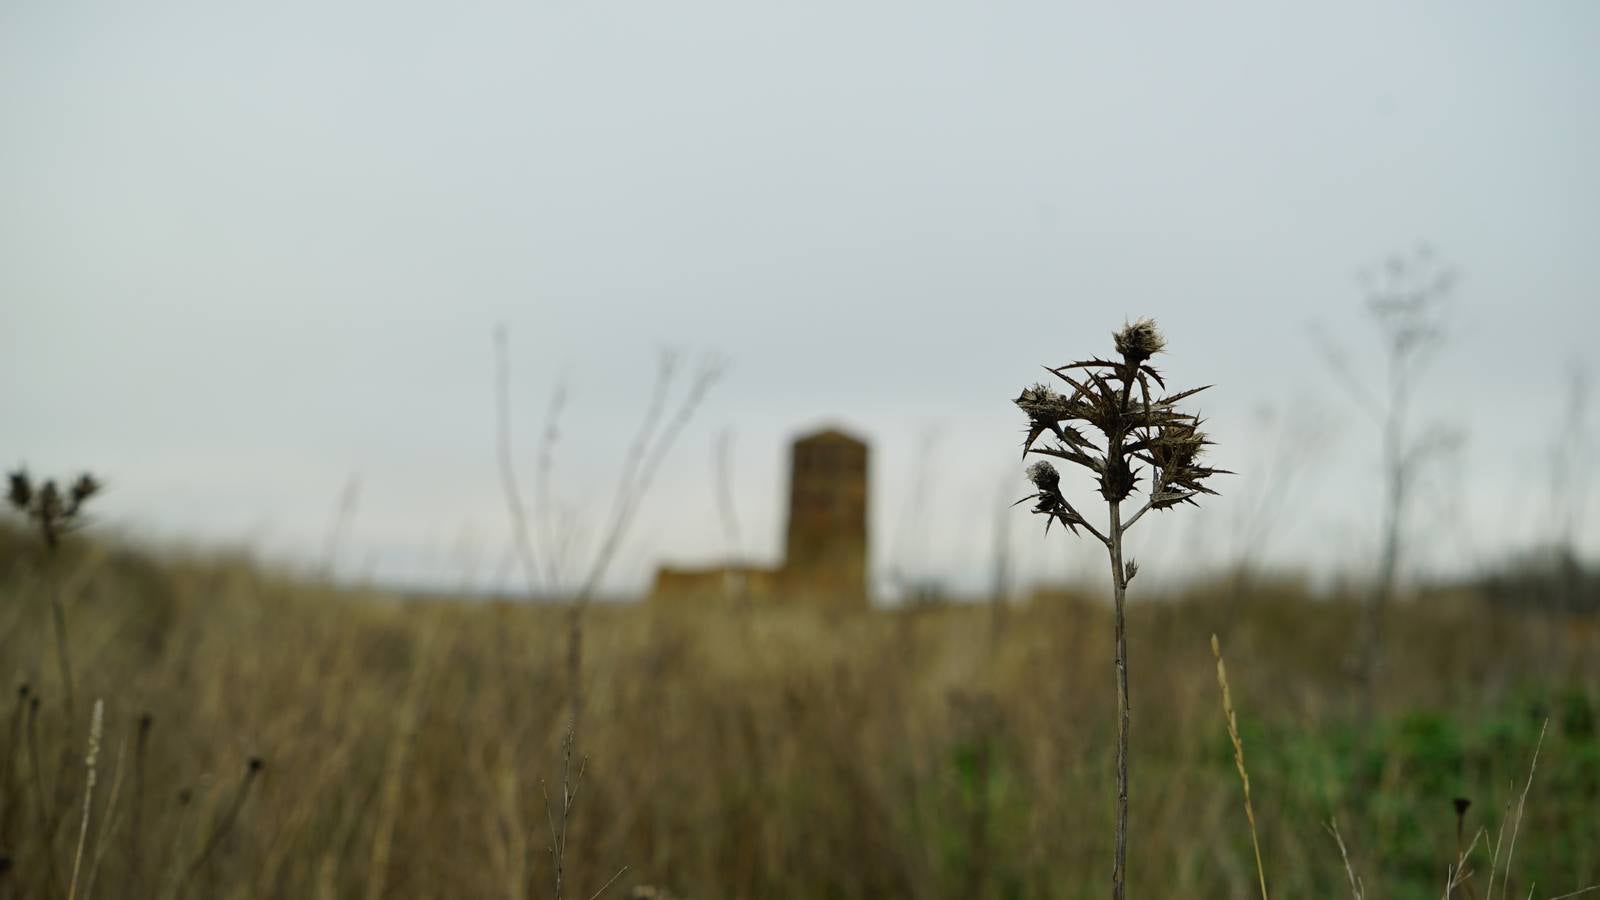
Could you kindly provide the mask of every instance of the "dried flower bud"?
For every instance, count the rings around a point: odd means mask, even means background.
[[[1101,496],[1111,502],[1119,502],[1129,496],[1137,486],[1140,477],[1132,469],[1125,458],[1117,457],[1107,461],[1098,476]]]
[[[1164,340],[1157,329],[1154,320],[1149,318],[1141,318],[1113,334],[1116,349],[1127,360],[1133,362],[1143,362],[1164,349]]]

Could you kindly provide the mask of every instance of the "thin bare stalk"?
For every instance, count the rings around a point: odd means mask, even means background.
[[[341,551],[352,522],[359,506],[361,485],[359,476],[352,474],[347,480],[340,493],[333,521],[325,541],[321,573],[324,578],[330,579],[335,575]]]
[[[630,867],[625,865],[620,869],[597,891],[588,900],[598,900]]]
[[[1364,900],[1364,888],[1361,880],[1356,874],[1350,860],[1347,848],[1335,820],[1331,820],[1323,826],[1333,836],[1339,849],[1345,870],[1351,887],[1353,900]]]
[[[127,856],[129,894],[137,896],[142,885],[144,861],[143,844],[143,818],[145,791],[145,777],[148,742],[153,723],[153,716],[147,712],[140,717],[135,743],[131,826],[129,830]]]
[[[715,445],[713,465],[717,494],[717,505],[727,547],[726,551],[730,562],[740,562],[743,557],[741,534],[733,488],[733,455],[734,433],[732,429],[724,429],[718,435]]]
[[[211,856],[231,832],[237,821],[248,797],[252,786],[263,765],[259,758],[251,758],[247,763],[245,772],[231,804],[216,824],[200,852],[185,871],[175,887],[174,896],[181,898],[189,882],[202,871]]]
[[[1503,897],[1508,895],[1510,872],[1517,836],[1524,813],[1527,798],[1534,775],[1540,750],[1548,725],[1548,719],[1541,725],[1541,731],[1534,750],[1526,783],[1518,803],[1517,814],[1513,826],[1506,858],[1506,867],[1502,880],[1502,889],[1501,893]]]
[[[547,787],[541,782],[547,819],[551,840],[548,850],[552,863],[552,879],[555,900],[563,900],[565,885],[565,856],[567,847],[568,827],[574,805],[578,796],[587,763],[587,757],[582,758],[575,777],[572,772],[571,764],[575,734],[570,725],[562,740],[561,799],[558,813],[552,807]]]
[[[6,835],[11,835],[11,823],[18,810],[25,802],[25,787],[14,783],[17,768],[14,764],[23,738],[23,721],[30,701],[31,685],[24,683],[18,687],[17,698],[10,719],[4,759],[0,763],[0,798],[0,830]]]
[[[1475,898],[1476,895],[1469,880],[1473,873],[1471,869],[1467,868],[1467,861],[1479,842],[1486,837],[1486,832],[1480,827],[1471,843],[1464,848],[1458,848],[1457,859],[1447,872],[1447,881],[1443,900],[1449,900],[1457,886],[1466,886],[1469,896]]]
[[[58,669],[63,691],[64,713],[68,723],[75,722],[75,693],[72,664],[70,654],[65,608],[62,595],[63,589],[59,575],[53,571],[49,579],[50,589],[50,600],[57,655]]]
[[[507,327],[500,325],[494,332],[496,371],[497,454],[501,481],[513,532],[513,546],[523,570],[527,592],[531,597],[539,591],[540,569],[529,531],[526,511],[513,460],[511,433],[510,368]]]
[[[1511,801],[1508,800],[1504,809],[1492,851],[1491,862],[1491,867],[1488,878],[1485,900],[1493,900],[1495,885],[1495,877],[1498,871],[1500,854],[1505,845],[1505,826],[1511,815]],[[1510,785],[1514,790],[1514,782]]]
[[[1007,605],[1011,579],[1011,539],[1007,504],[1002,503],[997,511],[994,529],[991,569],[990,634],[989,652],[991,661],[997,656],[1006,622]],[[1009,477],[1006,483],[1009,488]]]
[[[47,864],[49,889],[52,895],[63,895],[66,888],[57,868],[54,849],[56,824],[51,818],[43,778],[43,763],[40,755],[37,722],[41,699],[36,695],[30,698],[26,727],[29,751],[29,761],[35,797],[36,812],[44,845],[44,854]]]
[[[1335,376],[1350,392],[1359,407],[1379,424],[1385,483],[1377,581],[1364,612],[1358,636],[1362,718],[1368,722],[1375,716],[1378,681],[1385,651],[1388,612],[1395,595],[1404,558],[1405,527],[1423,457],[1454,439],[1449,428],[1432,428],[1421,436],[1413,436],[1410,422],[1421,372],[1443,339],[1444,303],[1457,281],[1456,269],[1439,261],[1430,247],[1421,245],[1411,254],[1394,254],[1366,274],[1364,286],[1369,311],[1382,333],[1387,363],[1387,392],[1371,391],[1336,350],[1323,342],[1322,350]]]
[[[722,367],[716,360],[708,360],[701,366],[669,419],[661,424],[675,369],[674,357],[667,353],[662,360],[655,392],[625,464],[609,524],[586,577],[570,604],[568,638],[569,715],[572,729],[576,731],[583,707],[581,685],[583,648],[583,622],[586,609],[633,522],[642,500],[647,493],[661,464],[713,385],[720,379]]]
[[[1256,823],[1251,797],[1249,777],[1246,765],[1242,740],[1238,731],[1236,714],[1231,699],[1231,693],[1217,635],[1213,634],[1211,638],[1211,646],[1217,665],[1217,677],[1220,687],[1229,737],[1234,749],[1236,767],[1240,775],[1247,818],[1251,835],[1262,900],[1269,900]],[[1344,847],[1340,839],[1341,852]]]
[[[555,511],[556,507],[551,488],[554,465],[555,447],[560,437],[559,422],[566,403],[567,389],[565,383],[558,383],[553,390],[546,413],[538,450],[535,478],[537,524],[542,555],[545,562],[546,590],[552,592],[560,592],[564,553],[559,549],[556,534]]]
[[[1592,886],[1575,891],[1550,898],[1548,900],[1566,900],[1596,891],[1600,891],[1600,883]]]

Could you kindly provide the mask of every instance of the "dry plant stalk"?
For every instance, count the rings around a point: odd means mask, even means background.
[[[1447,422],[1413,429],[1421,375],[1444,340],[1447,301],[1460,277],[1455,267],[1441,261],[1426,243],[1409,253],[1395,253],[1362,275],[1368,310],[1382,333],[1386,382],[1376,389],[1334,348],[1324,345],[1321,350],[1338,380],[1381,431],[1384,490],[1377,581],[1363,613],[1359,639],[1358,675],[1362,681],[1362,719],[1370,723],[1375,714],[1376,692],[1387,643],[1387,619],[1405,562],[1407,520],[1416,501],[1421,478],[1440,455],[1452,452],[1461,440],[1461,431]]]
[[[571,768],[573,746],[575,738],[574,732],[569,728],[562,738],[561,796],[558,813],[552,805],[547,786],[541,781],[545,811],[550,834],[549,854],[552,867],[551,875],[554,900],[566,900],[565,860],[568,843],[568,827],[587,766],[588,758],[583,757],[575,774]],[[589,900],[594,900],[604,894],[630,867],[623,865]]]
[[[1204,387],[1154,397],[1151,384],[1165,392],[1165,382],[1148,361],[1166,346],[1152,319],[1142,318],[1112,334],[1119,361],[1093,358],[1046,369],[1073,388],[1068,396],[1039,383],[1025,389],[1014,402],[1030,419],[1023,451],[1065,460],[1092,472],[1108,507],[1108,524],[1104,532],[1093,525],[1064,498],[1057,469],[1047,461],[1035,462],[1026,472],[1038,492],[1017,502],[1037,501],[1031,512],[1047,516],[1046,531],[1056,521],[1076,534],[1081,527],[1103,544],[1109,554],[1115,605],[1115,661],[1118,713],[1116,748],[1117,810],[1112,888],[1114,900],[1125,898],[1128,801],[1128,748],[1131,713],[1124,609],[1127,585],[1138,572],[1133,558],[1124,559],[1125,534],[1150,510],[1166,510],[1183,503],[1195,504],[1197,495],[1216,493],[1203,484],[1210,476],[1227,472],[1201,465],[1197,459],[1209,442],[1197,416],[1177,410],[1177,403],[1200,392]],[[1124,521],[1120,505],[1138,489],[1140,462],[1148,469],[1151,482],[1143,505]],[[1071,423],[1084,422],[1104,436],[1102,448]],[[1053,446],[1035,446],[1048,431],[1057,440]]]
[[[1238,729],[1236,716],[1231,699],[1231,693],[1217,635],[1213,634],[1211,638],[1211,647],[1217,663],[1217,677],[1220,688],[1229,737],[1234,749],[1234,759],[1241,779],[1246,813],[1252,839],[1259,882],[1263,900],[1269,900],[1265,879],[1255,818],[1251,796],[1249,779],[1242,742]],[[1341,839],[1341,853],[1344,849]]]
[[[567,661],[569,718],[574,732],[583,710],[582,673],[584,614],[628,532],[660,466],[681,433],[723,373],[723,362],[710,356],[699,363],[668,416],[669,402],[677,384],[680,357],[671,351],[661,353],[651,398],[626,456],[613,501],[611,513],[586,574],[569,600]],[[496,370],[497,448],[501,480],[513,532],[513,544],[523,565],[530,597],[536,593],[541,567],[547,588],[557,590],[553,567],[554,547],[547,547],[542,567],[535,550],[513,458],[511,440],[510,355],[508,329],[503,324],[494,331]],[[540,483],[548,484],[556,418],[566,401],[563,387],[553,399],[540,454]],[[548,507],[547,488],[542,488],[541,499]]]

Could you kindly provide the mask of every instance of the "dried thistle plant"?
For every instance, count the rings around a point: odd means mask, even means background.
[[[92,474],[83,473],[63,490],[53,478],[37,485],[24,468],[9,473],[8,502],[18,512],[25,516],[39,533],[47,548],[53,553],[58,546],[62,535],[80,526],[83,522],[83,508],[87,501],[100,492],[102,485]]]
[[[1055,521],[1077,534],[1081,528],[1103,544],[1109,553],[1115,604],[1115,660],[1118,714],[1116,750],[1117,811],[1113,889],[1114,900],[1125,897],[1128,796],[1128,748],[1130,717],[1125,618],[1126,588],[1139,569],[1131,557],[1124,560],[1125,535],[1150,510],[1166,510],[1185,503],[1196,505],[1199,494],[1215,494],[1204,482],[1213,475],[1230,473],[1200,464],[1201,453],[1211,443],[1200,427],[1204,420],[1178,409],[1177,404],[1207,388],[1203,387],[1166,394],[1165,380],[1148,361],[1166,345],[1153,320],[1143,317],[1112,334],[1119,361],[1093,358],[1047,369],[1072,389],[1066,395],[1042,383],[1026,388],[1014,402],[1029,418],[1023,451],[1068,461],[1093,473],[1109,512],[1105,530],[1096,527],[1066,499],[1061,490],[1061,475],[1049,461],[1038,460],[1026,472],[1037,491],[1017,504],[1034,500],[1033,513],[1046,516],[1046,533]],[[1140,467],[1149,477],[1144,504],[1124,522],[1121,505],[1140,488]],[[1098,444],[1075,423],[1080,423],[1100,433]],[[1047,433],[1055,443],[1040,444]]]
[[[103,484],[88,472],[82,473],[63,490],[52,478],[37,485],[24,468],[8,473],[7,501],[13,509],[22,514],[37,531],[46,548],[48,556],[54,558],[63,535],[84,525],[84,505],[102,490]],[[51,576],[50,599],[57,649],[57,656],[67,721],[75,722],[74,687],[67,635],[65,604],[60,583]]]

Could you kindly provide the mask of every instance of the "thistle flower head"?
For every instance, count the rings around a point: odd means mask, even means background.
[[[1037,489],[1041,491],[1055,491],[1059,489],[1060,475],[1052,464],[1046,461],[1036,461],[1026,469],[1027,476]]]
[[[1155,324],[1154,320],[1146,317],[1127,324],[1113,335],[1116,350],[1129,362],[1143,362],[1164,349],[1165,343]]]

